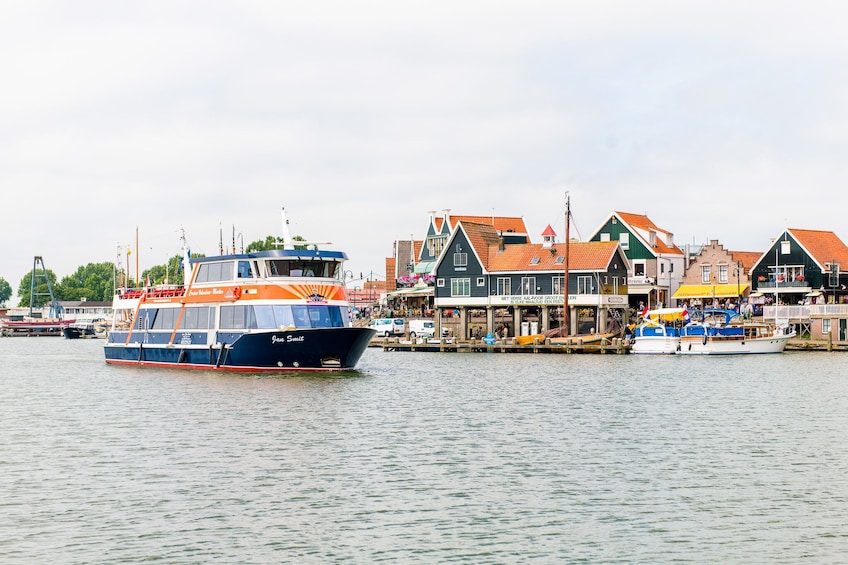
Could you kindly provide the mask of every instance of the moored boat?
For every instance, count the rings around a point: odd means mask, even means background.
[[[101,319],[97,320],[77,320],[69,324],[62,327],[62,335],[68,339],[86,339],[106,337],[107,333],[104,320]]]
[[[20,320],[0,320],[0,335],[5,336],[61,336],[63,329],[75,321],[56,318],[25,318]]]
[[[113,302],[114,320],[104,348],[107,363],[114,364],[244,372],[315,371],[353,370],[375,333],[373,329],[352,326],[346,292],[341,278],[346,254],[340,251],[320,250],[313,244],[310,249],[295,249],[283,218],[284,247],[280,249],[191,259],[183,241],[184,281],[182,285],[162,285],[150,288],[118,290]]]
[[[697,321],[693,321],[681,328],[680,347],[680,354],[718,355],[779,353],[783,351],[788,341],[796,336],[794,328],[787,324],[773,324],[742,319],[735,311],[719,309],[706,309]]]
[[[639,325],[634,328],[630,352],[636,354],[676,354],[680,348],[680,326],[688,319],[688,311],[684,308],[663,308],[648,311]]]

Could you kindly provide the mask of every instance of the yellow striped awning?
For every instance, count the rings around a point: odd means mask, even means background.
[[[749,287],[746,283],[738,286],[735,284],[720,284],[708,285],[681,285],[672,297],[678,299],[701,298],[732,298],[740,295],[744,296]]]

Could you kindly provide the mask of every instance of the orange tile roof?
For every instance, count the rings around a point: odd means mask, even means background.
[[[564,270],[564,263],[556,263],[556,257],[564,257],[565,249],[565,243],[558,243],[548,249],[539,244],[519,244],[507,245],[503,251],[499,251],[496,247],[489,252],[490,259],[488,268],[488,272],[507,271],[549,271]],[[572,242],[569,247],[569,271],[590,271],[605,270],[609,264],[618,246],[618,242]],[[533,258],[539,258],[537,263],[533,265]]]
[[[460,226],[466,235],[472,247],[477,253],[484,268],[487,270],[490,258],[490,250],[493,246],[496,252],[499,241],[499,237],[496,229],[491,224],[483,224],[466,221],[461,221],[457,226],[457,230]]]
[[[734,262],[737,261],[741,262],[743,269],[747,272],[749,272],[759,260],[762,255],[762,252],[734,251],[728,251],[731,257]]]
[[[848,248],[839,238],[835,233],[828,231],[796,229],[786,229],[790,234],[794,238],[804,247],[811,256],[814,259],[823,266],[834,261],[840,265],[840,269],[848,269]]]
[[[632,227],[655,232],[658,234],[672,234],[672,233],[657,226],[645,215],[636,214],[616,211],[615,214],[619,216],[622,220]],[[683,254],[683,252],[678,246],[667,246],[663,237],[656,238],[656,246],[652,248],[658,253],[669,254]],[[647,241],[643,242],[647,245]]]
[[[481,216],[469,215],[452,215],[448,217],[452,229],[455,229],[459,222],[470,222],[492,226],[497,230],[520,234],[528,234],[527,228],[523,218],[519,217]],[[437,230],[441,231],[444,219],[443,217],[436,217],[435,222]]]

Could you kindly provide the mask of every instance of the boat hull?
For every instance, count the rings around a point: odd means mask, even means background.
[[[67,339],[85,339],[98,337],[93,326],[91,327],[85,327],[67,326],[62,328],[62,335]]]
[[[782,353],[786,345],[793,335],[789,335],[752,339],[715,337],[691,336],[681,338],[679,354],[690,355],[725,355]]]
[[[680,348],[680,336],[679,332],[676,328],[668,326],[651,324],[649,323],[636,328],[631,346],[631,353],[638,354],[674,354],[678,352]]]
[[[344,327],[340,328],[321,328],[281,331],[252,332],[233,336],[220,336],[220,341],[210,345],[191,343],[158,343],[142,332],[130,335],[131,341],[127,343],[127,332],[112,332],[104,348],[106,360],[108,364],[236,372],[336,371],[353,369],[367,347],[375,333],[371,328]]]
[[[642,336],[634,338],[630,351],[634,354],[676,354],[680,348],[680,338],[675,336]]]

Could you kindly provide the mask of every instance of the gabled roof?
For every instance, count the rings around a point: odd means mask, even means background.
[[[750,272],[763,254],[759,252],[735,251],[729,251],[730,256],[734,262],[740,262],[744,271]]]
[[[499,240],[499,236],[496,229],[491,225],[476,223],[469,221],[460,221],[452,233],[456,234],[461,229],[465,234],[467,238],[484,269],[488,271],[491,256],[490,249],[493,248],[497,251]],[[444,247],[443,253],[448,249],[448,245]]]
[[[546,248],[539,244],[519,244],[507,245],[504,250],[500,251],[495,247],[489,251],[490,258],[488,272],[497,272],[564,271],[565,243],[559,243],[551,247]],[[618,242],[572,242],[569,246],[569,271],[601,271],[606,270],[619,246]],[[563,258],[560,262],[556,262],[558,257]],[[623,262],[627,260],[622,257]]]
[[[797,229],[793,228],[786,230],[806,251],[822,268],[834,261],[840,265],[840,269],[844,269],[848,268],[848,248],[839,238],[835,233],[828,231]]]
[[[447,217],[452,231],[459,222],[470,222],[492,226],[496,231],[500,231],[504,233],[528,234],[526,225],[522,217],[477,216],[473,215],[452,215]],[[441,232],[444,220],[444,217],[438,217],[434,219],[437,231]]]
[[[656,238],[656,245],[651,245],[644,237],[641,232],[646,232],[653,231],[658,234],[673,235],[672,233],[657,226],[645,215],[617,211],[613,214],[629,226],[635,230],[634,232],[642,241],[645,246],[658,254],[674,254],[683,255],[683,251],[679,247],[667,245],[664,237],[660,237]]]

